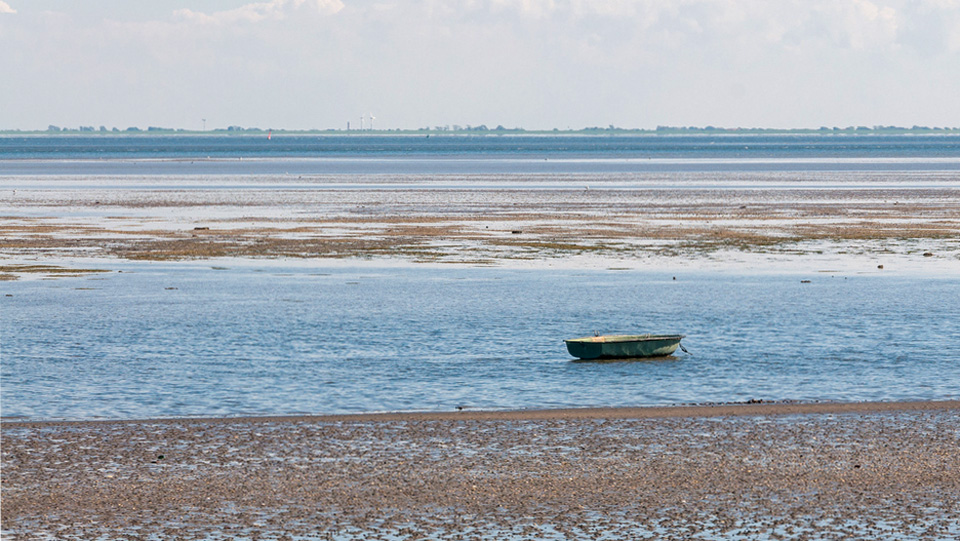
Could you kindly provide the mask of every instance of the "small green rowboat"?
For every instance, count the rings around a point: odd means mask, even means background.
[[[643,335],[608,335],[578,338],[565,340],[569,352],[574,356],[584,360],[637,358],[667,356],[672,354],[677,350],[684,335],[659,335],[645,334]]]

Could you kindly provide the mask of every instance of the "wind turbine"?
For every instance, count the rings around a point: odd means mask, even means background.
[[[370,124],[369,129],[372,131],[374,129],[373,125],[373,121],[375,118],[371,112],[369,116]]]

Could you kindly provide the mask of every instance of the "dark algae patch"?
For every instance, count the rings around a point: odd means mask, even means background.
[[[108,270],[98,269],[70,268],[53,265],[0,265],[0,280],[16,280],[20,274],[38,274],[53,278],[81,276],[91,274],[112,272]]]

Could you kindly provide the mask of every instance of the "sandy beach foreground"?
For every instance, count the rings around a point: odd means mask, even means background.
[[[650,408],[363,415],[355,416],[30,423],[4,422],[2,428],[2,527],[6,539],[630,539],[939,539],[960,536],[960,401],[941,402],[830,404],[759,404]]]

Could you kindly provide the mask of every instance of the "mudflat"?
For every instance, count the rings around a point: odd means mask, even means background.
[[[686,539],[691,537],[733,539],[940,539],[960,536],[960,401],[908,403],[804,404],[732,404],[683,407],[485,412],[469,411],[340,416],[27,423],[2,423],[2,529],[9,539],[422,539]]]
[[[16,189],[0,191],[0,249],[5,255],[0,272],[10,280],[26,273],[57,274],[36,262],[76,259],[158,261],[221,258],[263,258],[397,260],[419,263],[509,264],[591,258],[613,265],[640,265],[719,261],[743,266],[763,256],[834,264],[855,259],[857,268],[877,268],[877,260],[894,259],[932,272],[956,264],[960,251],[955,241],[960,230],[960,194],[952,172],[832,173],[826,179],[782,173],[555,175],[435,175],[425,180],[416,176],[205,179],[156,179],[148,181],[110,177],[83,179],[36,178],[21,182]]]

